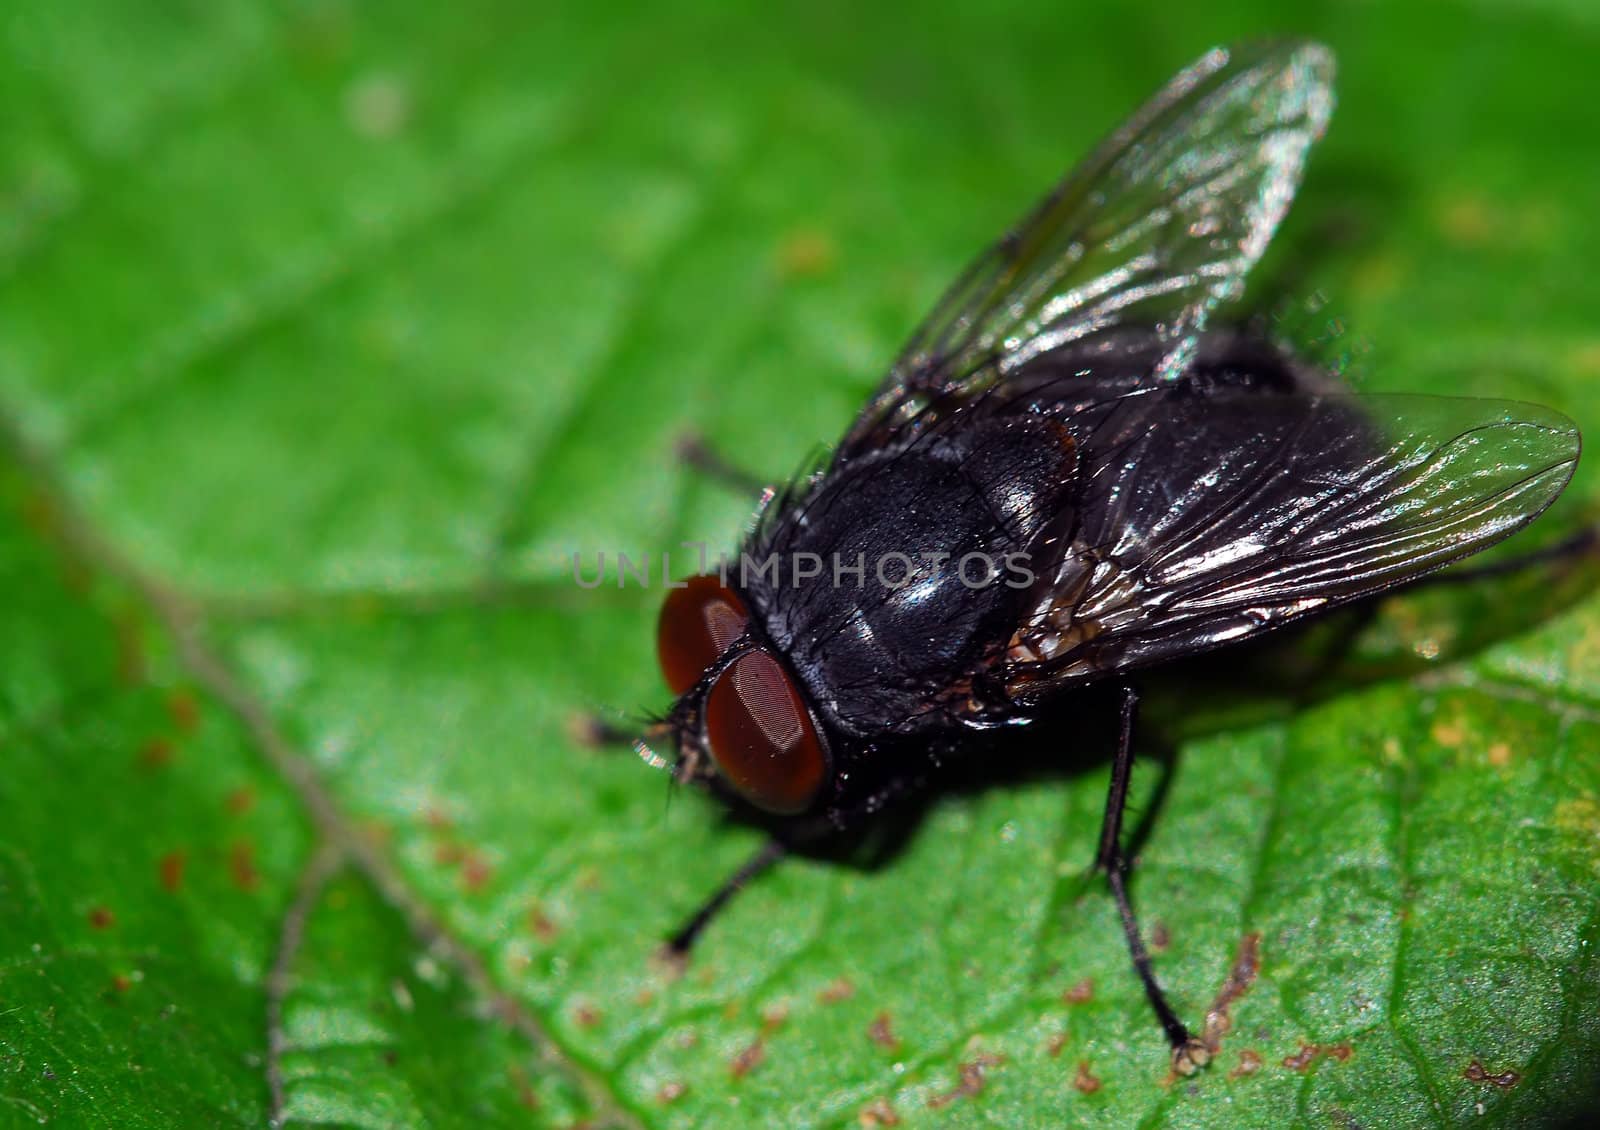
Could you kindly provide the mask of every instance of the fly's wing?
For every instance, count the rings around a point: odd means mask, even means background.
[[[1013,231],[982,255],[949,290],[910,341],[841,445],[841,453],[884,442],[911,420],[926,420],[930,406],[961,400],[999,382],[1035,357],[1110,328],[1129,325],[1150,327],[1164,347],[1150,383],[1180,374],[1212,308],[1236,295],[1291,203],[1309,147],[1323,132],[1333,106],[1331,54],[1312,43],[1277,43],[1210,52],[1171,81],[1074,171]]]
[[[1579,435],[1573,422],[1549,409],[1507,401],[1398,396],[1338,397],[1206,395],[1177,387],[1130,395],[1090,409],[1076,417],[1083,490],[1070,530],[1063,532],[1035,588],[1036,602],[1014,637],[1004,678],[1014,696],[1030,702],[1054,690],[1247,637],[1310,613],[1404,583],[1489,546],[1534,519],[1564,489],[1579,456]]]

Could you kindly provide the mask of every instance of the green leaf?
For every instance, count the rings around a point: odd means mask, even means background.
[[[1600,1051],[1600,611],[1591,570],[1557,570],[1391,599],[1334,676],[1284,691],[1220,655],[1154,712],[1178,748],[1163,796],[1153,766],[1135,774],[1135,804],[1153,816],[1133,883],[1165,986],[1192,1022],[1214,1001],[1248,937],[1260,962],[1212,1069],[1175,1083],[1101,884],[1087,874],[1107,778],[1100,724],[1087,716],[1058,769],[943,796],[887,864],[812,858],[788,863],[733,902],[681,979],[651,959],[658,943],[759,841],[628,757],[581,748],[571,722],[587,709],[622,718],[665,703],[651,653],[655,591],[575,586],[570,555],[730,546],[748,506],[684,471],[673,445],[692,426],[741,464],[778,476],[842,430],[913,322],[955,270],[1164,78],[1215,42],[1272,32],[1318,36],[1340,56],[1340,111],[1255,287],[1368,388],[1526,398],[1560,408],[1593,431],[1600,350],[1592,83],[1600,26],[1579,4],[1132,6],[775,4],[739,14],[694,6],[138,4],[27,5],[0,18],[0,853],[0,1124],[103,1125],[855,1125],[1530,1126],[1582,1107]],[[1580,527],[1600,490],[1587,465],[1523,549]]]

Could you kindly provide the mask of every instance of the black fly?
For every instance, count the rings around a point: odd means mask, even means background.
[[[972,748],[977,733],[1031,724],[1070,692],[1099,681],[1121,689],[1121,724],[1097,860],[1115,896],[1135,968],[1185,1075],[1209,1060],[1209,1048],[1179,1020],[1156,983],[1126,891],[1121,831],[1139,697],[1129,680],[1134,671],[1248,637],[1413,580],[1497,542],[1536,517],[1564,488],[1578,459],[1579,437],[1572,422],[1552,411],[1516,402],[1350,394],[1331,376],[1250,335],[1208,327],[1212,311],[1237,296],[1286,210],[1333,106],[1331,54],[1315,43],[1278,44],[1209,53],[1170,82],[955,283],[909,343],[826,464],[766,498],[737,561],[670,592],[661,614],[658,653],[677,703],[647,737],[675,756],[674,772],[764,822],[773,837],[668,943],[681,956],[730,895],[797,844],[855,828],[929,781],[938,765]]]

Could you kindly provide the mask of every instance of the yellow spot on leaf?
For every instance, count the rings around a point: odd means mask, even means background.
[[[1391,253],[1366,257],[1354,267],[1351,279],[1352,290],[1364,298],[1380,297],[1392,293],[1399,288],[1407,272],[1407,264]]]
[[[1572,367],[1581,376],[1600,377],[1600,339],[1577,344],[1572,350],[1569,359]]]
[[[1482,246],[1488,244],[1497,230],[1498,222],[1495,209],[1482,197],[1462,196],[1445,205],[1439,218],[1439,224],[1442,231],[1452,242],[1466,246]]]
[[[1554,819],[1557,828],[1581,840],[1592,841],[1592,847],[1600,854],[1600,801],[1593,796],[1582,796],[1560,802],[1555,808]]]
[[[830,236],[817,230],[805,229],[791,233],[780,245],[777,254],[777,265],[784,275],[794,277],[816,277],[828,273],[835,265],[838,257],[836,245]]]

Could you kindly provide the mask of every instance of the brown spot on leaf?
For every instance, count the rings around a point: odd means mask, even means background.
[[[198,699],[193,692],[186,688],[177,688],[169,693],[166,700],[167,712],[174,725],[180,732],[191,733],[198,727],[200,712]]]
[[[89,924],[93,929],[102,930],[108,929],[115,925],[115,916],[109,908],[102,906],[95,906],[89,911],[87,917]]]
[[[1463,1070],[1463,1077],[1470,1081],[1490,1084],[1503,1089],[1514,1088],[1521,1080],[1520,1073],[1509,1069],[1499,1072],[1490,1072],[1479,1060],[1475,1059]]]
[[[1285,1058],[1282,1062],[1284,1066],[1303,1073],[1308,1070],[1318,1058],[1330,1058],[1340,1062],[1348,1061],[1353,1054],[1353,1048],[1347,1043],[1323,1046],[1308,1043],[1301,1041],[1300,1049],[1292,1055]]]
[[[1504,742],[1497,742],[1490,745],[1486,752],[1486,760],[1492,767],[1503,768],[1510,764],[1511,758],[1511,751],[1509,745]]]
[[[528,925],[532,932],[539,940],[547,943],[553,941],[557,937],[559,930],[555,923],[547,915],[541,905],[536,904],[529,908],[527,916]]]
[[[972,1060],[962,1063],[959,1068],[959,1084],[950,1091],[929,1098],[927,1104],[931,1108],[938,1109],[947,1106],[964,1097],[974,1097],[980,1094],[984,1088],[986,1070],[1003,1062],[1000,1057],[988,1055],[979,1055]]]
[[[770,1034],[779,1028],[788,1020],[790,1013],[790,1008],[787,1001],[779,1001],[763,1008],[761,1013],[764,1033]]]
[[[531,1111],[539,1108],[540,1103],[527,1074],[519,1065],[514,1064],[509,1066],[508,1073],[519,1104],[524,1108]]]
[[[123,685],[134,686],[142,684],[147,680],[148,660],[144,637],[144,626],[140,618],[132,612],[124,611],[115,614],[111,620],[116,642],[117,668],[117,678]],[[70,570],[67,576],[68,584],[77,588],[73,574]]]
[[[225,803],[228,812],[236,816],[243,816],[252,810],[256,804],[257,796],[255,789],[250,786],[244,786],[231,791],[226,798]]]
[[[493,878],[494,869],[488,858],[482,852],[455,836],[448,818],[434,810],[431,816],[425,818],[438,837],[433,844],[433,859],[438,866],[456,868],[462,889],[469,893],[477,893],[483,890]]]
[[[1047,1053],[1053,1058],[1059,1058],[1069,1040],[1067,1032],[1058,1032],[1051,1037],[1046,1046]]]
[[[1084,1060],[1078,1062],[1072,1086],[1082,1094],[1093,1094],[1102,1088],[1102,1081],[1090,1071],[1088,1062]]]
[[[163,888],[169,892],[176,892],[182,887],[187,859],[187,854],[182,848],[164,854],[157,863],[160,882]]]
[[[675,1102],[686,1094],[688,1089],[687,1085],[679,1081],[669,1081],[662,1084],[656,1092],[656,1101],[664,1106]]]
[[[260,877],[255,860],[255,850],[251,841],[239,840],[230,845],[228,856],[228,870],[233,883],[242,890],[253,891],[259,887]]]
[[[861,1125],[868,1128],[899,1126],[901,1121],[888,1100],[880,1097],[874,1100],[861,1110],[858,1118]]]
[[[1231,1007],[1248,992],[1258,974],[1260,966],[1260,932],[1252,932],[1241,938],[1233,963],[1223,985],[1206,1014],[1201,1041],[1213,1057],[1220,1049],[1222,1038],[1232,1029]]]
[[[1320,1049],[1315,1045],[1302,1042],[1299,1051],[1283,1059],[1282,1065],[1296,1071],[1303,1072],[1307,1070],[1315,1060]]]
[[[748,1074],[762,1063],[765,1057],[765,1045],[763,1037],[758,1037],[736,1054],[730,1063],[729,1069],[734,1078],[741,1078]]]
[[[1063,1002],[1070,1005],[1084,1003],[1092,999],[1094,992],[1094,983],[1091,977],[1086,977],[1065,990],[1062,996]]]
[[[573,1018],[575,1023],[584,1028],[593,1028],[600,1022],[601,1016],[597,1008],[588,1002],[580,1002],[573,1008]]]
[[[1456,748],[1461,745],[1465,737],[1464,729],[1458,721],[1452,720],[1438,720],[1431,729],[1431,736],[1436,743],[1447,748]]]
[[[142,744],[137,753],[137,760],[140,767],[148,771],[158,770],[170,765],[174,757],[175,750],[172,742],[166,737],[158,736],[149,739]]]
[[[855,987],[851,981],[844,977],[840,977],[823,988],[818,994],[818,1001],[826,1004],[839,1002],[848,999],[854,995]]]
[[[886,1012],[879,1012],[868,1028],[868,1037],[878,1046],[891,1050],[896,1050],[900,1045],[900,1040],[893,1034],[891,1016]]]
[[[1264,1062],[1261,1056],[1255,1050],[1245,1049],[1240,1054],[1238,1065],[1228,1074],[1228,1079],[1238,1079],[1257,1073],[1262,1067]]]
[[[132,981],[128,976],[119,973],[113,976],[111,986],[114,992],[121,994],[128,992],[132,986]]]
[[[463,888],[470,893],[481,892],[490,882],[494,873],[492,865],[484,855],[475,850],[469,849],[461,864],[460,877]]]

